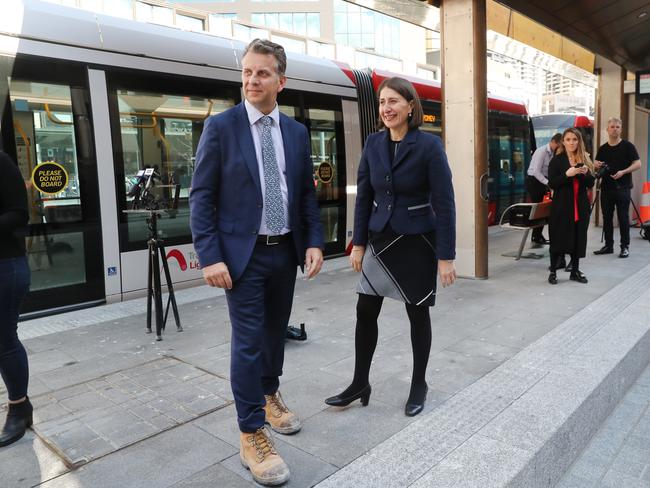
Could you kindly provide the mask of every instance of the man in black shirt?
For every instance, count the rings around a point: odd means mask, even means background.
[[[622,120],[613,117],[608,120],[607,130],[608,134],[608,142],[599,147],[594,164],[597,171],[604,167],[601,185],[601,203],[603,215],[603,228],[605,239],[605,245],[593,253],[597,255],[612,254],[614,246],[613,231],[613,216],[615,208],[619,224],[621,249],[619,257],[626,259],[629,255],[630,233],[629,212],[632,184],[631,173],[641,168],[639,155],[634,145],[630,142],[621,138]]]

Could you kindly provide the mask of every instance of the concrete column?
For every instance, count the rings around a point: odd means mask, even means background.
[[[596,149],[605,142],[608,138],[606,130],[607,126],[607,120],[611,117],[617,117],[623,120],[623,138],[627,138],[628,112],[624,92],[624,83],[626,76],[626,71],[620,66],[597,54],[595,68],[598,75],[598,91],[595,123]]]
[[[488,278],[487,250],[487,199],[482,198],[481,183],[487,179],[488,161],[487,145],[486,10],[485,0],[443,0],[441,6],[441,42],[443,119],[443,139],[453,173],[457,215],[457,270],[461,276],[475,278]]]

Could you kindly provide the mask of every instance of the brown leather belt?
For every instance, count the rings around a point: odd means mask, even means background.
[[[257,244],[263,244],[268,246],[275,245],[282,243],[291,239],[291,232],[285,234],[279,235],[258,235],[256,241]]]

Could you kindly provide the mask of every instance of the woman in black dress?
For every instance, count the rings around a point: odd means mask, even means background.
[[[579,259],[586,256],[587,234],[590,216],[590,205],[587,190],[593,186],[595,181],[593,164],[585,148],[580,131],[574,128],[569,128],[564,131],[561,144],[549,165],[548,183],[553,192],[550,217],[548,225],[550,238],[550,273],[547,281],[553,285],[557,284],[557,270],[559,261],[566,254],[571,254],[571,270],[570,279],[582,283],[588,283],[587,277],[579,270]]]
[[[437,271],[443,286],[452,285],[456,278],[454,263],[455,253],[455,210],[450,168],[439,137],[417,129],[423,122],[423,111],[415,89],[407,80],[395,77],[384,80],[378,90],[381,131],[370,135],[367,139],[359,166],[353,242],[350,260],[354,270],[362,273],[358,287],[357,318],[355,337],[355,370],[351,385],[340,394],[325,400],[328,405],[344,406],[359,398],[365,407],[370,397],[369,371],[378,336],[377,320],[385,296],[404,302],[410,323],[413,354],[413,371],[410,392],[405,408],[405,415],[414,416],[422,411],[428,389],[425,376],[431,343],[431,327],[429,308],[435,304]]]
[[[26,256],[23,230],[28,222],[27,196],[24,181],[17,167],[4,152],[0,152],[0,372],[7,389],[9,402],[6,420],[0,435],[0,447],[8,445],[18,440],[24,435],[26,428],[32,424],[32,406],[27,396],[28,376],[28,364],[26,352],[17,335],[17,323],[21,304],[29,288],[30,274]]]

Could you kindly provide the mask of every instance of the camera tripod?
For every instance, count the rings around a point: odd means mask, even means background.
[[[641,237],[645,239],[646,226],[644,226],[644,223],[641,218],[640,213],[630,194],[629,202],[632,206],[636,217],[636,223],[634,224],[630,221],[630,228],[640,228]],[[592,212],[594,207],[602,192],[601,185],[602,183],[601,178],[597,178],[595,187],[594,196],[593,200],[590,206],[590,216]],[[604,239],[604,227],[601,233],[601,243]]]
[[[149,233],[147,242],[148,262],[147,297],[147,310],[146,329],[147,333],[152,333],[152,301],[154,310],[156,329],[156,341],[162,341],[162,333],[165,328],[170,306],[171,305],[178,333],[183,331],[180,320],[165,250],[163,240],[158,238],[157,221],[160,216],[159,210],[123,210],[123,213],[132,214],[142,214],[147,216],[146,220]],[[163,305],[160,268],[161,264],[164,272],[168,291],[168,298],[163,317]]]
[[[162,332],[165,328],[170,305],[171,304],[178,333],[183,331],[180,321],[174,293],[172,281],[169,269],[163,240],[158,238],[157,225],[157,221],[159,214],[155,211],[146,211],[149,215],[147,222],[149,233],[148,242],[148,278],[147,301],[147,333],[152,333],[151,323],[152,313],[152,299],[154,304],[156,328],[156,341],[162,341]],[[168,298],[163,317],[160,266],[161,261],[165,275],[168,292]]]

